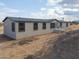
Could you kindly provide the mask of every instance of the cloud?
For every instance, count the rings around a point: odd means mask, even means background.
[[[54,5],[55,5],[63,1],[64,0],[47,0],[47,5],[51,5],[49,6]]]
[[[8,8],[9,9],[5,9],[5,7],[2,11],[0,8],[0,17],[1,21],[0,19],[1,22],[5,17],[10,16],[15,16],[17,12],[17,10]]]
[[[44,10],[39,10],[41,11],[31,13],[31,17],[34,18],[42,18],[46,19],[51,18],[56,19],[60,19],[64,13],[63,14],[61,7],[59,10],[58,7],[55,8],[46,8],[48,9],[44,8],[45,9],[41,8]]]
[[[5,7],[0,10],[7,12],[5,13],[18,13],[19,11],[19,10],[11,8]]]
[[[57,19],[61,19],[64,18],[65,20],[69,21],[69,20],[71,21],[76,19],[78,19],[79,15],[76,12],[78,12],[79,13],[79,0],[76,0],[76,1],[75,0],[47,0],[47,3],[46,4],[47,7],[40,8],[40,11],[37,12],[33,12],[31,15],[32,17],[38,17],[38,18],[57,18]],[[68,13],[71,13],[71,14],[68,14]],[[73,12],[74,14],[72,14]],[[75,16],[74,14],[76,14]],[[76,17],[78,15],[78,17]],[[72,14],[72,15],[71,14]]]
[[[74,19],[77,20],[78,18],[79,17],[71,16],[65,15],[64,18],[64,20],[69,21],[74,21]]]
[[[43,6],[36,12],[29,13],[30,15],[29,16],[26,14],[29,14],[25,11],[27,10],[20,10],[12,8],[7,7],[6,4],[5,4],[1,2],[0,5],[0,14],[1,18],[0,19],[1,19],[7,16],[13,16],[26,17],[39,18],[45,18],[43,19],[47,18],[45,19],[49,18],[53,18],[62,19],[63,18],[68,21],[68,20],[72,20],[78,18],[75,16],[79,16],[78,14],[76,14],[79,13],[79,0],[74,1],[76,0],[47,0],[46,6],[45,7]],[[39,0],[40,3],[43,2],[45,1]],[[73,15],[70,15],[72,14],[73,12]],[[74,12],[78,12],[76,13]],[[69,12],[70,14],[68,14]],[[74,14],[75,14],[75,15],[74,16]]]
[[[79,4],[79,0],[64,0],[60,3],[63,4]]]
[[[31,13],[30,17],[33,18],[37,18],[44,19],[48,19],[49,17],[46,12],[45,10],[45,12],[41,11],[37,12],[35,12]]]
[[[3,8],[0,10],[0,20],[1,18],[0,23],[5,17],[9,16],[10,17],[25,17],[23,18],[28,17],[30,17],[26,14],[29,14],[25,11],[27,10],[21,10],[10,8],[5,8],[7,7]]]
[[[0,20],[1,18],[0,22],[7,16],[13,16],[17,15],[18,12],[19,14],[19,10],[7,7],[6,4],[0,2]]]
[[[74,9],[70,8],[64,8],[64,11],[68,11],[73,12],[71,11],[75,12],[79,11],[79,9],[72,8]]]
[[[63,7],[67,7],[74,8],[79,8],[79,4],[63,4]]]
[[[6,17],[8,16],[11,17],[9,16],[14,17],[29,17],[27,14],[30,14],[26,12],[28,11],[25,10],[22,10],[11,8],[7,6],[5,5],[7,4],[1,3],[0,4],[0,22]]]
[[[46,10],[46,8],[42,8],[39,10],[44,11]]]
[[[65,8],[79,8],[79,0],[64,0],[59,4]]]
[[[56,5],[64,0],[47,0],[46,6],[48,7],[46,7],[40,8],[40,11],[31,13],[31,17],[38,18],[55,18],[60,19],[60,16],[61,18],[64,13],[62,7],[58,5]],[[49,7],[52,6],[54,7]]]

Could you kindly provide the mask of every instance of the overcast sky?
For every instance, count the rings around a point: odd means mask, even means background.
[[[78,20],[79,16],[79,0],[0,0],[0,21],[1,21],[7,16],[17,17],[15,16],[20,17],[24,17],[39,18],[52,18],[63,19],[71,21],[74,20]]]

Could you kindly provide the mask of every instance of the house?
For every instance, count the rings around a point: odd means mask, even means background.
[[[69,24],[71,23],[65,22],[61,22],[56,19],[39,19],[27,18],[13,17],[7,17],[3,20],[4,24],[4,33],[5,35],[14,39],[20,39],[26,37],[37,35],[49,33],[53,32],[55,30],[61,30],[66,28],[71,25]]]
[[[60,26],[63,30],[64,29],[70,26],[71,24],[72,26],[72,22],[66,21],[58,21],[60,22]]]

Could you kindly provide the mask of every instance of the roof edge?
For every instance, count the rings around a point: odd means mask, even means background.
[[[8,18],[9,17],[5,17],[3,21],[1,22],[5,22]]]
[[[1,22],[4,22],[9,18],[11,17],[5,17],[3,21]],[[57,22],[61,22],[57,19],[51,19],[51,21],[56,20]]]

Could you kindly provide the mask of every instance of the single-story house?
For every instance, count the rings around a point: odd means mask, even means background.
[[[62,30],[70,26],[70,22],[63,22],[59,21],[56,19],[41,19],[27,18],[13,17],[7,17],[3,20],[4,24],[4,33],[5,35],[14,39],[20,39],[26,37],[37,35],[49,33],[53,32],[55,30]]]

